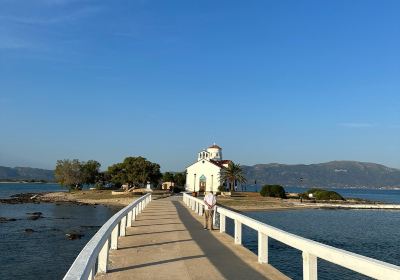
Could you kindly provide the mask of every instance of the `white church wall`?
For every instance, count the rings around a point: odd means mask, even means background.
[[[213,164],[206,160],[201,160],[187,168],[186,185],[186,191],[199,191],[200,185],[200,179],[203,174],[206,178],[206,191],[218,191],[218,187],[220,186],[220,172],[221,168]]]

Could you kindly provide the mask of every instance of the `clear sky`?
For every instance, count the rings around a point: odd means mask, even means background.
[[[400,169],[400,0],[272,1],[217,1],[213,0],[189,1],[115,0],[111,1],[69,0],[0,0],[0,165],[53,168],[57,159],[76,158],[83,160],[96,159],[105,167],[126,157],[141,155],[161,164],[163,170],[182,170],[196,159],[197,151],[215,142],[223,147],[224,157],[248,165],[273,162],[288,163],[314,163],[335,160],[354,160],[376,162]]]

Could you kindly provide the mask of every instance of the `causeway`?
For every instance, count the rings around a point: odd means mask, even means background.
[[[218,230],[210,231],[203,229],[203,217],[197,215],[188,208],[182,201],[182,197],[173,196],[168,198],[153,200],[134,220],[131,227],[126,227],[126,236],[119,237],[117,250],[110,250],[107,274],[97,274],[95,279],[203,279],[207,280],[216,279],[290,279],[270,265],[258,263],[256,255],[241,245],[235,245],[232,237],[226,234],[221,234]]]

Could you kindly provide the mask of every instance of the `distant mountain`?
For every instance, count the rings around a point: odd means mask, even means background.
[[[337,187],[341,188],[350,187],[368,187],[372,188],[387,187],[400,187],[400,170],[384,166],[379,164],[350,161],[334,161],[326,163],[305,165],[287,165],[275,163],[269,164],[259,164],[252,166],[242,166],[245,176],[248,180],[248,184],[254,184],[255,179],[259,185],[264,184],[278,184],[286,186],[325,187]]]
[[[55,180],[54,175],[54,171],[52,170],[48,170],[35,168],[25,167],[14,167],[16,168],[6,167],[0,166],[0,180],[40,180],[53,181]]]

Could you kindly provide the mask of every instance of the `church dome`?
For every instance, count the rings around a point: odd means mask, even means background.
[[[213,145],[208,148],[209,149],[217,149],[222,150],[222,148],[214,143]]]
[[[222,148],[214,143],[213,145],[208,148],[207,147],[207,151],[210,155],[210,159],[220,161],[218,160],[222,160]]]

